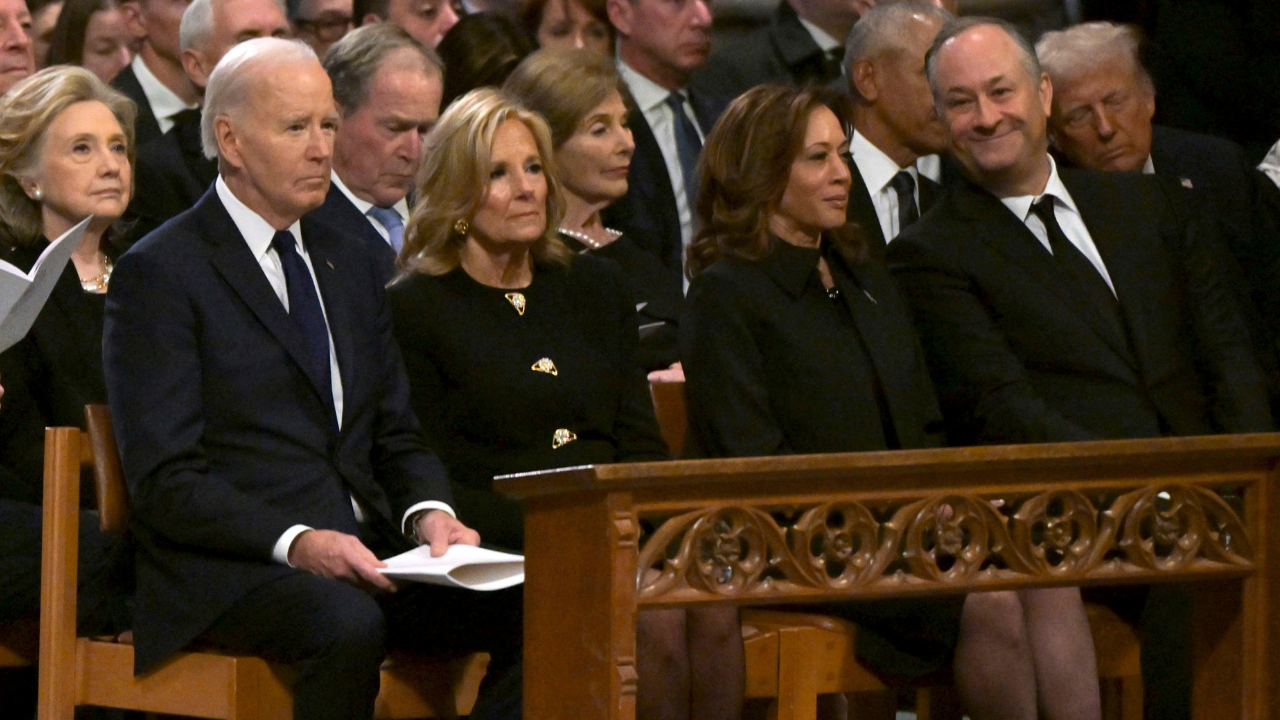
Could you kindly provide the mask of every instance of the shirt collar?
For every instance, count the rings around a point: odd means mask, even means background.
[[[642,113],[650,113],[665,103],[671,92],[632,68],[624,61],[619,58],[618,63],[619,72],[621,75]]]
[[[1145,161],[1142,169],[1142,173],[1149,175],[1155,174],[1155,171],[1152,157],[1149,154]]]
[[[336,171],[331,171],[331,179],[334,184],[347,198],[357,209],[363,215],[368,215],[370,209],[374,207],[373,203],[364,200],[355,195],[345,184],[341,179]],[[395,210],[400,217],[402,221],[407,222],[409,212],[406,198],[403,198],[390,208]]]
[[[802,294],[810,278],[816,272],[819,257],[821,253],[820,249],[795,246],[775,236],[772,240],[771,252],[762,260],[762,270],[791,296],[797,297]]]
[[[270,249],[276,231],[267,221],[236,197],[225,183],[220,174],[215,183],[216,192],[236,227],[248,245],[256,260],[260,262]],[[297,243],[300,254],[305,254],[305,249],[301,241],[300,221],[295,221],[288,229]]]
[[[168,119],[183,111],[200,107],[196,104],[189,104],[185,102],[175,93],[160,81],[148,67],[140,54],[135,56],[130,66],[134,73],[145,95],[154,115],[158,118]]]
[[[798,17],[800,23],[809,33],[819,48],[825,53],[827,53],[842,46],[841,41],[835,38],[825,31],[802,17]]]
[[[855,130],[850,145],[851,154],[866,187],[872,196],[884,190],[898,173],[904,169],[900,167],[880,149]],[[918,181],[916,168],[913,164],[905,169]]]
[[[1000,199],[1003,204],[1012,211],[1019,220],[1025,223],[1030,214],[1032,205],[1046,195],[1052,195],[1055,199],[1055,207],[1064,207],[1079,215],[1079,212],[1070,194],[1061,180],[1056,167],[1056,163],[1051,155],[1047,155],[1050,165],[1051,173],[1043,191],[1037,195],[1015,196]]]

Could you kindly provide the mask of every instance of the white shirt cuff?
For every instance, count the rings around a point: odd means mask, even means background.
[[[293,567],[288,558],[289,551],[295,539],[304,532],[312,529],[311,527],[303,525],[294,525],[284,532],[277,541],[273,549],[272,555],[274,560],[278,563],[287,565]]]
[[[456,514],[450,506],[442,502],[436,501],[425,501],[412,505],[404,514],[402,520],[402,532],[411,538],[414,537],[413,529],[409,525],[410,518],[416,513],[427,510],[442,510],[456,519]]]

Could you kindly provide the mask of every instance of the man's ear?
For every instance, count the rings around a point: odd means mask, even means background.
[[[609,21],[619,35],[624,36],[630,36],[633,30],[634,10],[632,6],[632,0],[607,0],[606,8]]]
[[[147,33],[141,17],[142,12],[138,0],[129,0],[119,5],[119,9],[129,32],[136,38],[145,38]]]
[[[238,137],[232,120],[226,115],[220,115],[214,119],[215,134],[217,141],[219,163],[225,162],[232,167],[239,169],[244,166],[238,143]]]
[[[201,53],[193,49],[182,50],[181,57],[181,63],[186,74],[193,84],[201,91],[207,86],[210,72],[206,72]]]
[[[862,58],[852,63],[850,81],[855,92],[868,102],[875,102],[879,95],[879,79],[876,65],[870,58]]]
[[[1041,99],[1044,112],[1046,118],[1050,117],[1052,110],[1053,89],[1051,81],[1047,72],[1042,74],[1039,85],[1039,92]]]

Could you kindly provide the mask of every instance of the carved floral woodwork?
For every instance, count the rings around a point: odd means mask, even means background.
[[[1254,553],[1241,518],[1242,504],[1232,487],[1223,492],[1196,485],[1169,484],[1120,491],[1065,489],[996,497],[951,492],[904,499],[827,499],[786,507],[718,504],[674,514],[639,514],[654,530],[641,539],[637,576],[639,602],[761,597],[826,592],[965,584],[970,587],[1025,579],[1053,582],[1074,582],[1196,570],[1253,569]]]

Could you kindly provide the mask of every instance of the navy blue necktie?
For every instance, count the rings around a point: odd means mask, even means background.
[[[686,197],[690,214],[696,225],[696,202],[698,191],[698,182],[697,165],[702,147],[702,142],[696,126],[684,108],[684,94],[677,92],[669,95],[666,101],[673,113],[676,145],[677,153],[683,177]],[[676,249],[678,254],[677,267],[683,267],[682,259],[683,255],[682,249],[678,244]]]
[[[314,369],[318,373],[325,397],[331,396],[331,381],[329,347],[329,334],[314,281],[305,263],[299,254],[293,234],[287,230],[276,232],[271,244],[278,254],[286,280],[290,316],[302,332]]]

